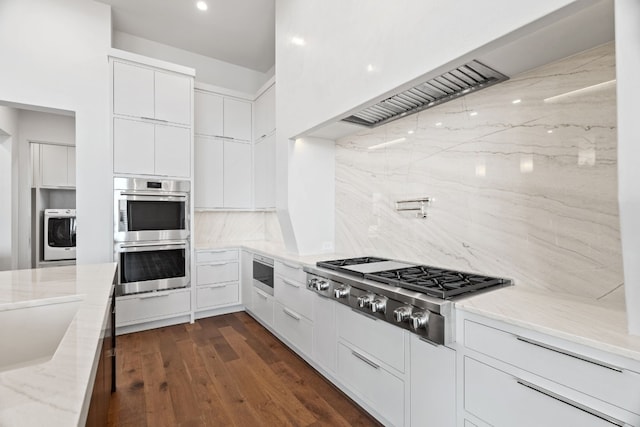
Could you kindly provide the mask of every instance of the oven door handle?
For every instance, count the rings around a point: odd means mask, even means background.
[[[165,249],[177,248],[180,249],[186,249],[186,243],[182,242],[163,242],[159,243],[155,242],[149,243],[139,243],[125,244],[119,245],[118,249],[129,249],[142,248]]]
[[[138,197],[144,199],[152,199],[161,201],[164,200],[169,200],[173,199],[186,200],[187,196],[185,194],[177,193],[152,193],[140,192],[142,193],[134,192],[124,192],[120,195],[128,197]]]

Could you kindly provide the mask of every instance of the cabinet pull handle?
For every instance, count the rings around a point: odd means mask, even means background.
[[[204,265],[211,266],[220,266],[229,264],[232,262],[217,262],[213,263],[208,263]]]
[[[209,287],[210,290],[216,290],[220,289],[225,288],[229,285],[225,284],[222,284],[224,285],[220,285]]]
[[[621,427],[629,425],[624,422],[610,416],[567,398],[531,383],[514,377],[517,383],[532,390],[549,397],[557,400],[563,403],[601,419],[609,423]]]
[[[170,121],[166,120],[153,118],[147,117],[141,117],[141,119],[153,121],[158,122],[167,123]]]
[[[258,289],[256,289],[254,288],[257,294],[263,298],[263,299],[267,300],[268,298],[268,296],[264,293]]]
[[[286,308],[283,308],[283,312],[289,316],[297,321],[300,321],[301,319],[302,318],[290,310]]]
[[[137,298],[140,299],[147,299],[163,297],[167,297],[171,294],[169,293],[159,293],[153,292],[153,293],[142,295]]]
[[[621,373],[623,372],[623,370],[615,366],[607,364],[597,360],[592,359],[588,357],[576,354],[553,346],[534,340],[520,336],[516,336],[517,340],[524,342],[528,344],[533,345],[558,353],[580,360],[602,367]]]
[[[298,270],[299,268],[299,266],[290,264],[286,262],[282,262],[283,265],[289,268]]]
[[[363,356],[356,352],[357,351],[352,350],[351,352],[353,356],[354,356],[370,366],[377,370],[381,367],[377,364],[371,361],[367,358]]]
[[[295,288],[300,288],[300,285],[297,284],[286,279],[282,279],[283,282],[288,285]]]
[[[364,316],[370,319],[377,321],[379,319],[367,313],[357,310],[353,308],[351,308],[352,311],[359,314]]]

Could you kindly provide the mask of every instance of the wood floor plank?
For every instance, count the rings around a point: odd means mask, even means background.
[[[239,312],[200,320],[192,324],[184,324],[121,336],[117,340],[117,390],[112,397],[109,413],[109,426],[182,426],[186,427],[233,426],[379,426],[376,421],[246,313]]]

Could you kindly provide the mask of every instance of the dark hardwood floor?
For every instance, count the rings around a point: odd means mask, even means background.
[[[277,426],[378,426],[377,422],[259,324],[244,312],[203,319],[193,324],[185,324],[120,336],[117,342],[117,391],[113,394],[109,411],[109,426]]]

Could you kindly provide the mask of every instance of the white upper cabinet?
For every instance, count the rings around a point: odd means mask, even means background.
[[[114,114],[157,120],[186,125],[191,125],[191,77],[155,70],[136,65],[114,61],[113,68],[113,110]]]
[[[271,208],[275,207],[275,134],[271,133],[270,135],[256,142],[254,146],[254,176],[255,208]]]
[[[251,160],[251,144],[231,141],[225,141],[224,148],[224,175],[223,179],[224,191],[224,207],[231,208],[251,208],[251,189],[252,185]]]
[[[224,136],[223,125],[223,96],[201,91],[195,91],[195,96],[194,127],[196,135],[220,136]]]
[[[229,138],[242,141],[251,141],[252,129],[252,106],[251,102],[224,96],[204,91],[195,91],[195,135],[202,135]]]
[[[114,62],[113,67],[113,105],[114,113],[124,115],[138,117],[154,118],[155,113],[154,100],[154,71],[150,69],[118,62]]]
[[[119,173],[146,174],[153,175],[155,168],[154,163],[155,125],[151,123],[118,118],[115,118],[113,124],[114,160],[114,172]]]
[[[238,140],[251,141],[251,134],[252,110],[250,102],[238,100],[230,98],[224,98],[224,112],[223,116],[224,128],[224,136]]]
[[[155,125],[155,175],[169,176],[190,177],[191,156],[190,143],[190,129],[181,127],[162,125]]]
[[[200,137],[195,137],[195,146],[194,165],[195,173],[194,196],[194,204],[195,208],[206,208],[223,207],[223,164],[224,140]]]
[[[262,94],[260,96],[254,103],[255,114],[254,129],[254,141],[263,138],[272,133],[275,129],[275,85],[272,85],[269,89]]]
[[[178,75],[155,71],[155,119],[186,125],[191,125],[191,83],[190,78]]]
[[[43,187],[75,187],[75,146],[70,146],[47,144],[40,144],[40,185]]]

